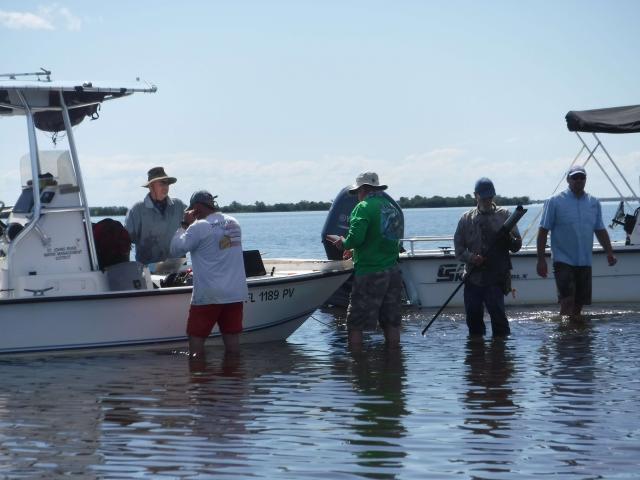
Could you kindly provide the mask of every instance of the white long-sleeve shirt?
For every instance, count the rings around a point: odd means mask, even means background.
[[[193,272],[193,290],[191,304],[196,305],[234,303],[244,301],[248,296],[248,290],[244,266],[241,241],[241,230],[236,218],[217,212],[211,214],[205,219],[195,221],[186,230],[179,228],[172,238],[170,247],[171,255],[177,257],[185,256],[187,252],[191,252],[191,260]]]

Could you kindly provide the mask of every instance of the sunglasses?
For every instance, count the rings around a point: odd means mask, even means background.
[[[586,175],[581,174],[577,174],[569,177],[570,179],[575,180],[586,180]]]

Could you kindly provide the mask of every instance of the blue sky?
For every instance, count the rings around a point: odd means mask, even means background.
[[[75,1],[43,2],[4,0],[0,2],[0,44],[4,46],[0,73],[34,71],[43,66],[53,71],[55,80],[112,80],[116,83],[140,77],[157,85],[158,93],[131,97],[104,104],[99,122],[83,122],[75,131],[90,205],[129,205],[143,197],[142,184],[150,167],[162,165],[179,180],[170,193],[186,200],[195,189],[206,188],[218,195],[221,204],[331,199],[361,171],[376,170],[393,197],[469,194],[477,177],[492,177],[499,194],[547,198],[579,148],[576,136],[565,129],[566,111],[639,104],[640,2],[634,1],[393,1],[185,1],[180,3],[144,1],[97,3]],[[28,148],[23,119],[0,118],[3,169],[0,173],[0,199],[11,205],[18,195],[17,160]],[[640,134],[601,137],[638,194],[640,170]],[[602,197],[616,194],[592,164],[587,189]],[[49,138],[40,136],[40,148],[52,148]]]

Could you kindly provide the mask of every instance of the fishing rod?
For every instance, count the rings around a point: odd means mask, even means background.
[[[485,255],[486,256],[495,248],[500,238],[509,233],[527,211],[522,205],[518,205],[498,231],[492,244]],[[465,283],[470,273],[474,270],[475,266],[472,266],[463,277],[459,284],[425,327],[422,331],[423,337],[428,329]]]

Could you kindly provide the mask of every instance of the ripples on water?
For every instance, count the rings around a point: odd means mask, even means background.
[[[512,336],[505,341],[468,341],[462,312],[449,312],[437,320],[423,339],[419,332],[434,312],[407,309],[404,316],[403,345],[399,351],[386,351],[379,333],[371,334],[363,354],[347,352],[343,312],[322,309],[286,343],[246,347],[240,357],[227,357],[212,348],[206,365],[191,369],[183,352],[164,350],[5,359],[0,361],[0,478],[360,478],[458,478],[491,479],[534,478],[638,478],[640,385],[637,377],[640,339],[638,334],[639,310],[596,308],[583,325],[570,325],[556,318],[554,310],[511,310]]]

